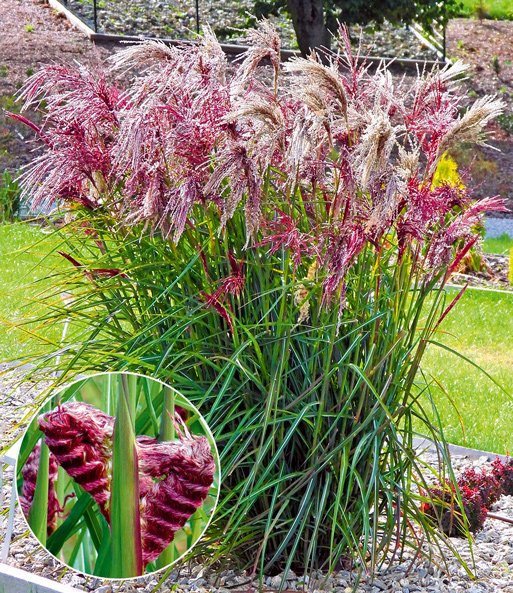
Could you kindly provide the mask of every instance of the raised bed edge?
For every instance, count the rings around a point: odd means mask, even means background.
[[[505,463],[510,458],[506,455],[499,454],[460,446],[447,443],[448,451],[453,455],[460,455],[475,459],[479,459],[481,457],[487,457],[489,461],[493,461],[498,458]],[[426,438],[419,438],[415,437],[413,440],[413,445],[416,450],[420,451],[431,450],[435,450],[433,441]]]
[[[4,593],[80,593],[78,589],[28,572],[5,564],[0,564],[0,590],[3,586]]]

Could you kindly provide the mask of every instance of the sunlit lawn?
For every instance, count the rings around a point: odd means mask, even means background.
[[[431,346],[423,363],[425,370],[439,381],[447,395],[435,383],[433,390],[448,440],[453,443],[499,453],[513,452],[513,398],[507,395],[480,371],[467,362],[439,348]],[[473,289],[467,291],[456,306],[442,323],[437,339],[475,362],[501,383],[507,392],[513,395],[513,294],[497,293]],[[459,409],[456,413],[450,398]],[[459,414],[465,429],[461,428]]]
[[[513,247],[513,238],[510,237],[505,233],[499,237],[493,238],[486,238],[483,243],[482,247],[483,251],[487,253],[502,254],[508,254]]]
[[[460,12],[463,16],[474,16],[478,14],[478,10],[482,10],[486,18],[491,18],[501,20],[509,20],[513,19],[513,5],[511,0],[482,0],[481,2],[478,0],[460,0],[463,6]]]
[[[41,268],[36,265],[50,249],[46,234],[40,226],[23,223],[17,223],[12,225],[0,225],[0,361],[19,357],[30,352],[32,346],[21,333],[10,328],[10,324],[20,318],[27,310],[23,305],[28,303],[29,298],[37,299],[37,294],[40,289],[35,282],[50,272],[52,266],[58,265],[58,256],[47,260],[48,267]],[[38,242],[42,243],[31,248],[29,247]],[[22,288],[30,284],[30,288]]]

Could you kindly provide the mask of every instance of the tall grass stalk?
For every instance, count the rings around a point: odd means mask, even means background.
[[[43,444],[40,450],[39,464],[33,502],[28,519],[29,524],[34,534],[44,546],[46,544],[47,534],[48,512],[49,467],[49,450],[47,446]]]
[[[20,325],[42,340],[47,326],[72,315],[72,327],[58,353],[62,381],[76,373],[102,369],[131,370],[163,378],[198,406],[216,437],[224,475],[218,509],[206,536],[190,553],[210,561],[225,558],[260,575],[289,568],[305,573],[321,567],[329,572],[342,565],[377,568],[400,557],[409,546],[422,554],[444,544],[457,553],[436,519],[423,514],[422,505],[428,498],[425,474],[454,480],[433,400],[421,377],[424,350],[459,297],[448,303],[443,285],[477,239],[474,232],[483,211],[504,209],[501,200],[489,199],[474,204],[465,186],[434,181],[440,158],[458,140],[481,141],[480,131],[503,107],[500,101],[482,97],[460,117],[456,80],[464,70],[461,64],[423,74],[409,90],[395,83],[383,67],[372,76],[351,52],[347,31],[341,28],[341,53],[329,57],[327,66],[315,55],[280,65],[279,38],[265,21],[258,31],[248,31],[249,49],[235,74],[227,74],[225,57],[210,31],[194,46],[180,49],[146,41],[117,55],[116,68],[137,70],[130,88],[124,95],[84,69],[72,71],[55,66],[33,76],[20,92],[28,106],[45,96],[49,115],[41,136],[48,149],[26,174],[23,190],[35,205],[65,203],[66,223],[55,229],[70,267],[41,289],[41,302]],[[414,421],[439,444],[440,468],[429,468],[417,459],[412,445]],[[58,297],[64,285],[74,298],[66,308]],[[263,77],[257,66],[265,56],[272,64]],[[50,358],[43,353],[37,361],[40,374]],[[77,127],[68,127],[70,111]]]
[[[3,174],[0,178],[0,222],[4,223],[13,222],[19,217],[20,212],[21,200],[20,202],[21,189],[18,182],[14,180],[8,170],[5,170]]]
[[[175,415],[174,392],[170,387],[166,386],[164,389],[164,401],[158,440],[161,441],[173,441],[176,436],[172,419]],[[167,549],[162,552],[156,562],[157,568],[163,568],[174,562],[176,557],[175,552],[175,545],[173,541]],[[200,527],[200,533],[195,533],[196,537],[193,537],[193,541],[196,541],[202,532]],[[195,523],[194,514],[190,521],[194,525]]]
[[[133,377],[122,374],[118,384],[119,388],[113,443],[111,494],[112,568],[112,576],[116,578],[128,578],[141,575],[143,571],[141,536],[141,521],[139,509],[139,475],[134,426],[137,393],[134,384]]]

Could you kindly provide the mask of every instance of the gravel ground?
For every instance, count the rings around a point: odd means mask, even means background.
[[[435,562],[415,558],[408,552],[389,569],[377,573],[373,579],[368,575],[364,575],[357,589],[357,593],[377,593],[384,591],[407,593],[417,591],[421,593],[481,593],[498,591],[513,593],[513,526],[505,522],[488,519],[483,530],[476,535],[472,553],[467,541],[453,538],[452,542],[477,577],[472,579],[453,557],[448,556],[448,571]],[[157,590],[156,588],[163,573],[155,573],[146,577],[123,582],[88,577],[66,568],[43,549],[29,532],[20,511],[18,509],[8,560],[9,564],[89,592],[106,593],[117,591],[124,593],[157,591],[164,593],[171,591],[205,593],[248,593],[249,580],[247,574],[226,570],[220,574],[199,565],[182,567],[180,572],[172,572]],[[0,383],[0,392],[3,396],[1,423],[1,436],[4,446],[8,438],[7,432],[24,417],[28,406],[44,387],[27,382],[15,388],[13,378],[7,374]],[[319,574],[313,574],[303,579],[290,572],[286,577],[288,591],[304,590],[313,592],[350,593],[356,575],[342,570],[326,580]],[[489,467],[490,459],[485,456],[475,459],[453,454],[453,465],[457,473],[470,466]],[[494,509],[495,514],[513,518],[513,497],[503,496]],[[12,468],[4,473],[4,499],[2,512],[8,508],[12,479]],[[264,591],[275,591],[279,586],[283,575],[265,578]],[[423,459],[436,465],[436,455],[430,451],[423,453]],[[0,537],[4,535],[5,519],[0,529]],[[23,423],[15,431],[22,431]]]
[[[506,234],[513,239],[513,219],[498,218],[486,217],[485,222],[485,227],[486,237],[492,238],[496,238],[500,237],[504,234]]]

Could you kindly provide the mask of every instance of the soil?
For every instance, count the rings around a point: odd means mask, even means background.
[[[449,23],[447,34],[447,50],[452,59],[459,58],[469,65],[469,75],[465,83],[471,101],[486,94],[492,94],[504,100],[506,104],[506,110],[499,120],[490,126],[488,146],[471,147],[462,145],[452,154],[461,168],[470,167],[472,183],[475,187],[474,194],[476,198],[499,195],[506,199],[510,212],[502,215],[513,218],[513,22],[470,19],[455,19]],[[501,216],[500,213],[493,213],[494,217]]]
[[[2,33],[0,37],[0,175],[6,167],[14,172],[33,158],[33,147],[25,141],[33,136],[24,125],[5,118],[4,110],[18,112],[21,106],[13,100],[13,96],[28,76],[35,72],[42,66],[49,63],[70,64],[74,61],[92,67],[99,67],[114,50],[113,44],[101,46],[91,43],[86,37],[46,3],[35,0],[0,0],[0,29]],[[37,115],[28,113],[29,119],[37,119]]]
[[[468,88],[470,102],[485,94],[496,94],[507,102],[507,111],[499,122],[490,126],[489,146],[460,146],[453,154],[461,168],[469,168],[476,198],[497,195],[505,198],[511,210],[506,216],[513,218],[513,22],[457,19],[450,22],[447,32],[447,47],[449,57],[462,59],[469,64],[469,77],[464,83]],[[0,107],[9,111],[20,110],[12,97],[25,79],[42,65],[53,62],[69,64],[75,60],[85,65],[98,67],[120,46],[112,44],[101,45],[93,43],[42,0],[0,0],[0,15]],[[31,136],[24,125],[7,119],[0,111],[0,172],[7,168],[14,172],[33,158],[33,147],[25,140]]]

